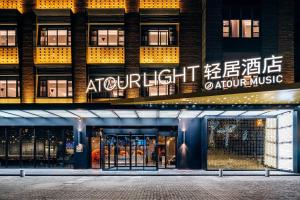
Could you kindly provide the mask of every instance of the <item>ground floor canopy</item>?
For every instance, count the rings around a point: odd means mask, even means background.
[[[40,108],[34,107],[7,108],[0,110],[0,159],[1,167],[16,168],[20,167],[51,168],[97,168],[105,170],[156,170],[164,168],[217,170],[221,168],[231,170],[262,170],[266,167],[281,170],[295,171],[299,170],[299,151],[298,112],[296,107],[253,107],[249,106],[221,107],[199,107],[191,105],[184,107],[162,105],[158,107],[128,107],[104,108],[98,109],[92,106],[62,108],[58,106],[52,106]]]

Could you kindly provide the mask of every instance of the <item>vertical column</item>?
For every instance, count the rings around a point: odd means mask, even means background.
[[[177,156],[178,160],[177,161],[177,165],[179,169],[202,169],[201,152],[201,148],[203,148],[201,145],[201,119],[181,119],[179,123],[178,130],[177,148],[178,148]]]
[[[278,53],[284,57],[283,62],[283,68],[282,72],[284,77],[284,82],[287,84],[294,83],[294,70],[295,64],[294,49],[295,39],[294,41],[295,33],[294,35],[295,29],[295,15],[294,11],[295,1],[293,0],[279,0],[278,21]]]
[[[139,55],[140,49],[140,26],[139,5],[139,0],[126,0],[125,26],[125,70],[127,74],[130,73],[139,73],[140,69],[140,53]],[[139,97],[140,88],[133,88],[131,89],[127,89],[126,93],[126,97],[129,98],[134,98]]]
[[[186,1],[181,1],[180,6],[181,11],[180,20],[179,42],[180,52],[180,68],[188,66],[200,65],[202,61],[202,36],[201,38],[202,32],[202,1],[198,0],[197,1],[193,0],[184,0]],[[195,92],[198,88],[197,84],[190,83],[181,84],[180,93],[188,93]],[[195,76],[200,79],[196,81],[201,82],[201,70],[198,70],[198,74]],[[191,74],[188,74],[188,80],[191,80]]]
[[[21,99],[22,103],[35,103],[35,77],[34,58],[33,39],[34,41],[33,34],[35,26],[35,16],[32,10],[33,5],[32,0],[24,0],[24,12],[19,21],[18,25],[19,35],[20,37],[18,41],[20,46],[19,51],[20,68],[21,68],[20,72],[21,84]]]
[[[73,131],[75,143],[75,147],[74,166],[75,169],[85,169],[89,167],[89,141],[86,126],[85,122],[83,120],[79,120],[74,123]],[[78,145],[82,145],[82,149],[78,148]],[[77,151],[80,150],[82,151]]]
[[[86,38],[87,34],[86,33],[86,23],[85,4],[85,0],[78,0],[78,5],[77,9],[72,18],[72,55],[73,75],[74,91],[73,95],[74,103],[85,103],[87,100],[87,96],[85,92],[87,85],[87,80],[86,57],[86,42],[87,44]]]

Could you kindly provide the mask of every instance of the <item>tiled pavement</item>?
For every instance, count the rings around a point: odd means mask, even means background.
[[[171,175],[179,176],[177,175],[184,176],[218,176],[219,172],[217,171],[193,170],[189,170],[167,169],[161,169],[157,171],[104,171],[96,169],[86,169],[82,170],[66,169],[24,169],[27,176],[47,176],[51,175],[62,176],[129,176],[173,176]],[[264,176],[266,172],[262,171],[224,171],[224,176]],[[20,176],[20,169],[0,169],[0,176],[8,176],[6,175],[15,176]],[[274,176],[278,175],[284,176],[295,175],[287,172],[276,171],[271,171],[270,174]]]
[[[184,199],[188,200],[197,199],[203,200],[208,199],[226,199],[230,200],[239,199],[255,199],[259,200],[264,199],[291,199],[300,200],[300,176],[273,176],[269,177],[257,176],[228,176],[224,177],[208,176],[118,176],[91,176],[87,177],[75,176],[59,176],[27,177],[23,178],[17,177],[4,176],[0,178],[0,199],[127,199],[132,200],[139,199]]]

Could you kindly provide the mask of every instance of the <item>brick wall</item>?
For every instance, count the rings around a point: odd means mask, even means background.
[[[139,0],[135,0],[133,1],[127,0],[126,3],[126,12],[130,12],[131,13],[126,13],[125,18],[125,72],[126,74],[133,73],[139,73],[140,71],[140,60],[139,55],[141,41],[140,43],[140,16],[138,12],[139,4]],[[134,98],[139,97],[139,88],[131,88],[133,89],[128,89],[126,92],[126,97],[129,98]]]
[[[180,68],[190,66],[197,65],[201,65],[202,55],[202,39],[201,35],[202,31],[202,1],[186,0],[181,2],[181,6],[180,4],[181,9],[180,20],[179,42],[180,52]],[[198,84],[191,84],[187,83],[187,84],[181,83],[181,93],[189,93],[198,89]],[[201,70],[198,70],[197,81],[201,82]],[[191,76],[191,74],[188,75]]]
[[[83,0],[79,0],[78,2],[79,6],[78,12],[72,17],[72,46],[73,68],[74,91],[73,96],[74,94],[74,103],[85,103],[87,100],[86,90],[87,84],[87,80],[86,57],[86,38],[87,36],[86,15],[84,7],[84,2]]]
[[[33,37],[35,25],[35,17],[31,9],[33,3],[29,0],[25,0],[25,10],[23,15],[19,22],[18,27],[20,31],[21,35],[20,42],[20,49],[19,53],[20,57],[21,79],[22,81],[20,89],[21,89],[21,99],[22,103],[35,103],[35,71],[34,67],[33,42]]]
[[[284,57],[283,64],[283,70],[284,82],[288,84],[289,83],[294,83],[294,69],[295,65],[294,50],[294,33],[295,29],[294,24],[295,19],[294,16],[294,9],[292,9],[295,5],[294,0],[279,0],[278,23],[278,53]]]

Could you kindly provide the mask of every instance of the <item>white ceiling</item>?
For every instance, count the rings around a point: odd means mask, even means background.
[[[119,118],[123,119],[127,118],[132,119],[140,118],[145,119],[168,118],[173,119],[185,119],[200,118],[208,116],[215,117],[239,117],[237,116],[246,117],[274,117],[281,114],[292,111],[290,110],[231,110],[227,111],[221,110],[133,110],[123,110],[125,109],[120,110],[116,109],[98,110],[76,109],[74,110],[0,110],[0,118]]]

